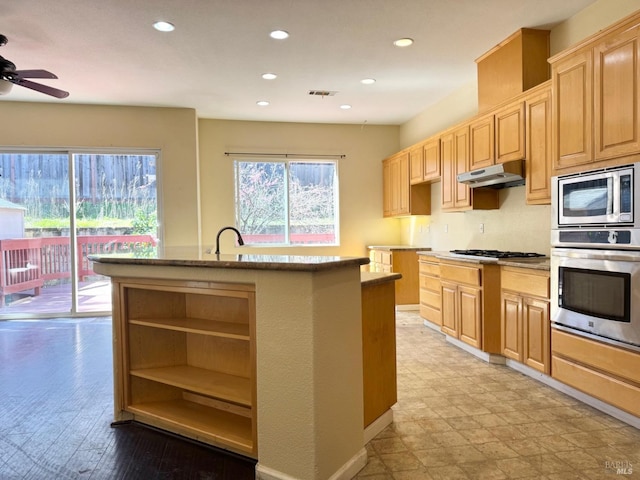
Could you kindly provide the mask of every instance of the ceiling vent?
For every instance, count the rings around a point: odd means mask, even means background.
[[[322,96],[320,97],[334,96],[339,92],[335,91],[317,90],[316,90],[310,90],[308,93],[313,96]]]

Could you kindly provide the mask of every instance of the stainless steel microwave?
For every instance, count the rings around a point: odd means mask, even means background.
[[[554,177],[552,178],[551,219],[551,246],[626,249],[640,249],[640,162],[625,165]]]
[[[552,181],[552,228],[597,227],[615,228],[620,227],[635,227],[640,213],[640,163],[626,165],[554,177]]]

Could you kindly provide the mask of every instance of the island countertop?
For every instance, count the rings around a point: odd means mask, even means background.
[[[171,247],[162,252],[154,253],[150,255],[146,252],[119,254],[104,254],[88,255],[89,260],[97,263],[123,265],[172,266],[180,266],[203,267],[221,269],[246,269],[261,270],[302,271],[313,272],[368,264],[370,260],[366,257],[278,255],[238,254],[220,254],[204,253],[195,247]]]

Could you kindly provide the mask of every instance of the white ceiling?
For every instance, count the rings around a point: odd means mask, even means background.
[[[59,79],[38,81],[70,92],[68,99],[60,100],[15,85],[0,101],[21,101],[182,107],[195,108],[200,118],[335,123],[401,124],[476,77],[475,59],[520,28],[549,28],[595,2],[591,0],[66,0],[19,0],[0,3],[0,33],[8,37],[9,43],[0,49],[0,55],[15,63],[18,70],[43,68],[57,74]],[[176,31],[169,33],[156,32],[150,25],[159,19],[175,23]],[[269,31],[282,28],[290,33],[290,39],[279,41],[269,38]],[[402,50],[392,45],[393,40],[410,36],[416,43]],[[308,95],[308,90],[333,90],[339,94],[325,98]],[[277,80],[265,81],[260,76],[267,71],[278,74]],[[378,81],[373,85],[361,85],[360,80],[371,76]],[[272,102],[267,108],[255,105],[258,99]],[[340,110],[341,103],[353,105],[350,110]]]

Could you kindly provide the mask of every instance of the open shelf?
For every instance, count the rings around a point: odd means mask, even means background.
[[[244,406],[251,407],[251,383],[248,378],[222,373],[186,365],[177,365],[168,367],[148,368],[131,370],[130,374],[134,376],[173,386]]]
[[[250,340],[249,324],[245,323],[226,322],[206,319],[194,318],[164,318],[142,319],[130,319],[129,323],[133,324],[184,332],[238,339],[241,340]]]
[[[255,456],[252,433],[252,423],[251,419],[182,399],[175,399],[166,401],[148,402],[129,405],[128,410],[135,414],[138,420],[188,437],[240,452],[253,457]]]

